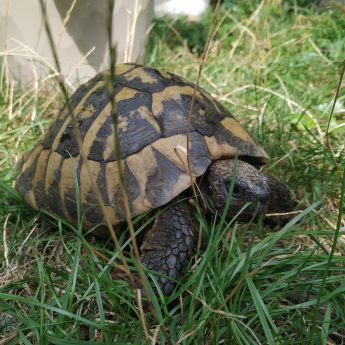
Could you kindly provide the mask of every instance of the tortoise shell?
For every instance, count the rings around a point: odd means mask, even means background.
[[[117,160],[115,153],[114,126],[111,114],[111,105],[106,86],[107,81],[106,72],[99,74],[76,90],[70,100],[76,118],[92,177],[96,181],[106,207],[106,211],[113,226],[125,220],[119,174],[120,165],[122,166],[132,214],[134,216],[167,203],[191,186],[191,178],[188,171],[187,154],[187,139],[188,119],[195,85],[174,74],[134,64],[116,65],[115,97],[118,120],[118,139],[121,155],[121,165]],[[103,222],[103,216],[91,187],[86,166],[74,135],[68,110],[65,106],[47,132],[43,140],[24,156],[22,167],[16,181],[17,188],[31,206],[37,209],[46,209],[76,224],[78,204],[83,218],[83,227],[89,228]],[[204,174],[212,161],[237,156],[249,157],[259,165],[267,163],[268,155],[230,113],[204,90],[198,86],[191,116],[190,147],[189,152],[191,173],[195,179]]]

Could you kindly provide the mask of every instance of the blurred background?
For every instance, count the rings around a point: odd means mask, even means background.
[[[203,23],[202,17],[213,8],[217,1],[203,0],[186,1],[182,0],[117,0],[114,7],[113,20],[113,42],[116,46],[117,52],[117,62],[134,62],[143,63],[148,40],[152,29],[171,46],[185,42],[192,53],[201,54],[208,35],[208,23]],[[107,0],[47,0],[46,5],[46,10],[64,76],[66,80],[75,86],[90,78],[96,73],[107,68],[109,64],[107,30],[106,26],[108,11],[108,5]],[[43,20],[38,0],[2,0],[0,6],[0,39],[1,55],[6,62],[11,80],[23,86],[32,84],[54,70],[54,64],[46,33],[43,26]],[[270,2],[276,6],[288,7],[297,6],[315,6],[324,10],[331,7],[341,9],[345,4],[345,0],[284,0],[275,0]],[[220,4],[231,12],[236,12],[241,2],[223,0]],[[241,8],[249,8],[256,2],[242,2]]]

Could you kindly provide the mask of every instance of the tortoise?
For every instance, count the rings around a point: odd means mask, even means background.
[[[106,86],[109,72],[102,72],[78,88],[70,98],[70,105],[73,109],[92,177],[96,182],[104,202],[107,215],[114,226],[125,221],[119,171],[122,165],[125,185],[127,191],[131,214],[135,216],[152,209],[164,208],[144,237],[140,248],[142,264],[152,271],[160,273],[157,281],[165,295],[171,293],[194,252],[196,245],[196,232],[195,209],[187,199],[192,181],[197,183],[202,194],[206,210],[222,212],[228,198],[230,182],[234,179],[231,201],[226,217],[231,220],[236,214],[241,222],[264,217],[266,213],[291,211],[291,195],[288,187],[271,176],[263,174],[258,169],[269,161],[269,156],[251,135],[239,123],[227,109],[200,87],[196,87],[190,125],[189,116],[195,85],[174,74],[137,64],[127,63],[116,66],[114,86],[119,141],[115,144],[111,101]],[[91,185],[85,163],[75,137],[67,105],[65,105],[41,141],[31,151],[24,155],[22,167],[16,181],[16,187],[29,205],[36,209],[43,209],[56,214],[73,223],[77,223],[79,204],[84,229],[92,229],[96,235],[104,236],[104,219]],[[115,153],[115,145],[119,145],[120,157]],[[187,152],[187,132],[189,132],[189,148]]]

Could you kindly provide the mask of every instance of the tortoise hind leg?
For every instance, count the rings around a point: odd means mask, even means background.
[[[195,250],[197,241],[196,230],[192,217],[193,208],[188,203],[182,202],[169,208],[157,217],[152,227],[147,233],[141,246],[141,262],[150,270],[167,276],[167,278],[160,276],[156,276],[157,282],[165,295],[171,294],[176,284],[174,281],[181,279],[184,268],[187,266]]]
[[[294,209],[295,204],[292,198],[292,194],[287,186],[272,176],[266,175],[270,191],[270,195],[268,207],[266,214],[265,223],[271,226],[282,225],[288,222],[292,218],[291,214],[287,214]]]

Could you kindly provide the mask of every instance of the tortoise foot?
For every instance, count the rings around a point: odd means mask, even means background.
[[[153,272],[159,273],[155,277],[159,286],[165,295],[171,294],[176,285],[176,282],[181,279],[183,271],[188,264],[196,248],[196,231],[192,216],[194,209],[184,201],[170,207],[160,215],[156,219],[152,227],[147,233],[141,246],[141,263]]]

